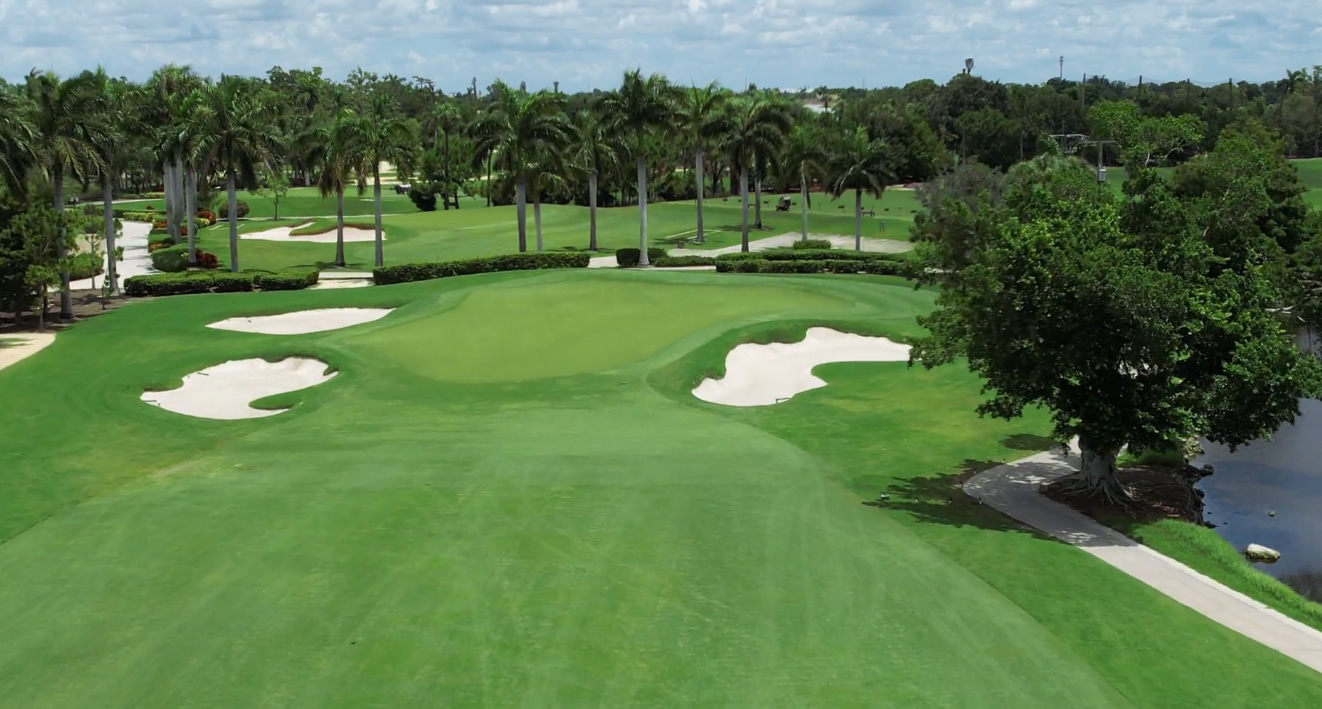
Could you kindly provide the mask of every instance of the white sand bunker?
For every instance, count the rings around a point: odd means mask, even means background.
[[[194,417],[221,420],[235,420],[269,417],[285,412],[289,409],[257,409],[250,406],[252,401],[275,395],[306,389],[323,383],[335,377],[335,373],[327,373],[327,364],[315,359],[292,357],[274,363],[259,359],[231,361],[187,375],[179,388],[167,391],[145,392],[140,396],[143,401],[175,413]]]
[[[390,313],[392,309],[372,308],[331,308],[291,312],[277,315],[233,318],[209,324],[208,328],[256,334],[279,335],[299,335],[345,328],[381,319]]]
[[[337,239],[337,232],[333,224],[328,231],[316,234],[298,235],[292,235],[293,231],[309,226],[312,222],[297,225],[277,227],[259,232],[254,232],[240,235],[240,239],[273,241],[291,243],[335,243]],[[366,229],[346,225],[344,229],[344,242],[373,242],[375,238],[375,229]],[[383,228],[381,240],[386,241],[386,234]]]
[[[813,375],[811,369],[822,364],[840,362],[908,361],[910,347],[879,337],[870,337],[836,331],[828,328],[815,327],[808,330],[803,341],[795,343],[745,344],[734,348],[726,358],[726,373],[723,379],[706,379],[692,392],[696,397],[708,402],[732,406],[762,406],[780,403],[802,392],[826,386],[826,382]]]

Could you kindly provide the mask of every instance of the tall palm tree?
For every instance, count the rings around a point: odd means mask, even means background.
[[[282,145],[270,122],[272,103],[255,82],[236,76],[224,76],[207,91],[205,104],[197,108],[197,118],[204,129],[198,132],[206,137],[200,149],[215,155],[215,166],[226,175],[228,204],[230,270],[239,272],[236,189],[239,183],[248,188],[256,187],[258,168],[269,165],[280,152]]]
[[[524,90],[516,90],[498,80],[491,88],[493,102],[487,111],[481,115],[471,128],[474,142],[474,165],[491,164],[515,181],[519,252],[527,252],[527,192],[530,181],[539,164],[537,156],[549,152],[562,152],[570,143],[572,128],[563,112],[563,96],[542,90],[531,94]],[[488,180],[488,190],[493,190],[496,184]]]
[[[26,192],[26,175],[38,161],[38,140],[32,121],[33,106],[24,94],[0,88],[0,185],[7,187],[10,193],[20,195]]]
[[[731,104],[731,130],[725,141],[725,148],[728,153],[732,172],[738,170],[740,187],[742,251],[749,252],[748,190],[750,170],[757,155],[774,153],[778,151],[792,127],[792,119],[787,107],[783,103],[758,95],[743,96]]]
[[[1284,108],[1286,100],[1289,96],[1297,92],[1298,88],[1303,85],[1307,78],[1307,73],[1301,69],[1299,70],[1287,70],[1286,77],[1283,83],[1283,92],[1278,105],[1278,128],[1284,135]]]
[[[585,172],[588,179],[588,193],[590,213],[588,250],[598,251],[597,223],[598,178],[603,171],[619,171],[623,146],[619,144],[596,114],[588,110],[582,110],[576,115],[573,152],[571,162],[574,167]]]
[[[185,103],[202,82],[190,67],[170,64],[162,67],[154,72],[146,85],[156,101],[148,104],[151,116],[143,117],[156,127],[156,148],[162,161],[162,170],[167,216],[167,227],[173,241],[178,242],[186,208],[186,182],[184,172],[185,126],[196,117],[185,108]]]
[[[353,142],[357,147],[359,160],[358,170],[360,177],[372,176],[375,207],[375,267],[383,267],[384,263],[380,166],[384,162],[389,162],[401,177],[406,177],[411,173],[418,142],[414,124],[398,113],[397,108],[385,94],[375,94],[366,113],[359,114],[352,122]]]
[[[565,171],[566,163],[564,159],[557,151],[547,151],[535,156],[534,160],[530,167],[529,191],[532,193],[536,244],[536,251],[540,252],[544,250],[541,213],[541,197],[546,189],[554,187],[563,187],[567,184],[562,175]]]
[[[123,164],[125,142],[134,122],[128,115],[127,104],[132,87],[110,80],[102,69],[94,73],[98,91],[102,92],[101,113],[95,118],[100,126],[93,144],[100,157],[102,195],[104,240],[106,255],[105,287],[112,296],[118,292],[117,264],[115,257],[116,243],[115,218],[113,212],[113,190],[115,178]]]
[[[181,222],[187,228],[188,261],[190,265],[197,265],[196,231],[197,199],[197,182],[200,166],[211,162],[214,147],[207,133],[210,129],[205,118],[206,114],[204,108],[209,100],[209,83],[200,81],[184,96],[178,100],[176,110],[181,116],[172,142],[177,151],[176,166],[181,167],[183,172],[182,199],[184,217]]]
[[[801,219],[801,238],[806,241],[808,237],[808,211],[810,207],[809,187],[815,182],[825,178],[828,155],[823,143],[822,131],[812,124],[798,124],[793,127],[786,143],[780,164],[783,171],[787,177],[798,182],[800,189]]]
[[[713,82],[702,88],[694,86],[683,92],[676,118],[677,127],[683,136],[686,148],[693,151],[695,171],[697,222],[696,243],[705,243],[705,238],[703,202],[704,196],[704,171],[707,153],[718,138],[729,132],[731,121],[725,108],[729,94],[720,87],[718,82]]]
[[[318,187],[322,197],[336,196],[337,207],[337,229],[335,265],[342,268],[346,265],[344,251],[344,193],[354,179],[355,167],[363,162],[361,148],[357,143],[356,116],[351,109],[343,109],[333,121],[320,127],[320,153],[317,158],[321,166],[318,182]]]
[[[854,132],[843,137],[835,147],[827,166],[829,191],[835,199],[852,189],[855,194],[855,249],[861,252],[861,236],[862,196],[864,192],[880,198],[893,173],[888,166],[889,156],[888,146],[881,139],[872,139],[864,126],[858,126]]]
[[[53,73],[34,71],[27,76],[26,87],[27,93],[35,108],[33,124],[38,155],[54,187],[55,210],[62,213],[64,207],[64,181],[66,176],[72,176],[85,183],[101,174],[102,161],[96,146],[101,140],[102,125],[99,121],[105,99],[98,84],[97,73],[87,72],[62,80]],[[73,317],[68,268],[61,266],[61,318],[68,319]],[[63,265],[67,256],[67,248],[61,238],[58,256]]]
[[[647,253],[647,137],[654,132],[667,132],[673,127],[678,93],[662,74],[655,74],[644,79],[639,68],[625,72],[621,86],[604,97],[600,106],[600,113],[605,116],[611,128],[625,139],[636,163],[638,196],[640,219],[640,266],[650,265]]]

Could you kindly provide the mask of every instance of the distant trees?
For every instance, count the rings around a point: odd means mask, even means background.
[[[623,136],[636,165],[640,228],[640,267],[649,265],[647,250],[647,176],[648,140],[653,134],[670,132],[675,128],[679,93],[663,75],[655,74],[644,78],[640,70],[636,69],[625,72],[620,88],[604,97],[600,104],[600,111],[610,128]]]

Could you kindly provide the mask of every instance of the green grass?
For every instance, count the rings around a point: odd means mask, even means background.
[[[825,323],[902,338],[916,333],[915,314],[930,308],[932,294],[893,279],[582,271],[469,277],[360,290],[184,296],[139,304],[78,324],[40,355],[0,372],[7,460],[0,483],[0,692],[12,706],[783,706],[1024,707],[1313,706],[1322,701],[1322,677],[1205,619],[1084,553],[1020,528],[953,490],[953,473],[1020,455],[1049,425],[1040,413],[1012,423],[976,417],[979,382],[961,367],[913,371],[901,363],[826,365],[817,372],[831,384],[770,408],[733,409],[700,403],[687,390],[741,340],[798,337],[808,324]],[[228,358],[317,355],[340,370],[335,381],[284,397],[294,410],[260,421],[216,422],[178,416],[138,402],[139,393]],[[399,306],[389,318],[353,329],[285,338],[208,330],[204,324],[227,317],[336,306]],[[863,505],[883,491],[893,497],[880,507]]]

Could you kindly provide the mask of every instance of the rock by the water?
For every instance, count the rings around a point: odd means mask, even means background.
[[[1281,555],[1278,551],[1256,544],[1249,544],[1244,551],[1245,557],[1252,561],[1271,563],[1279,560]]]

